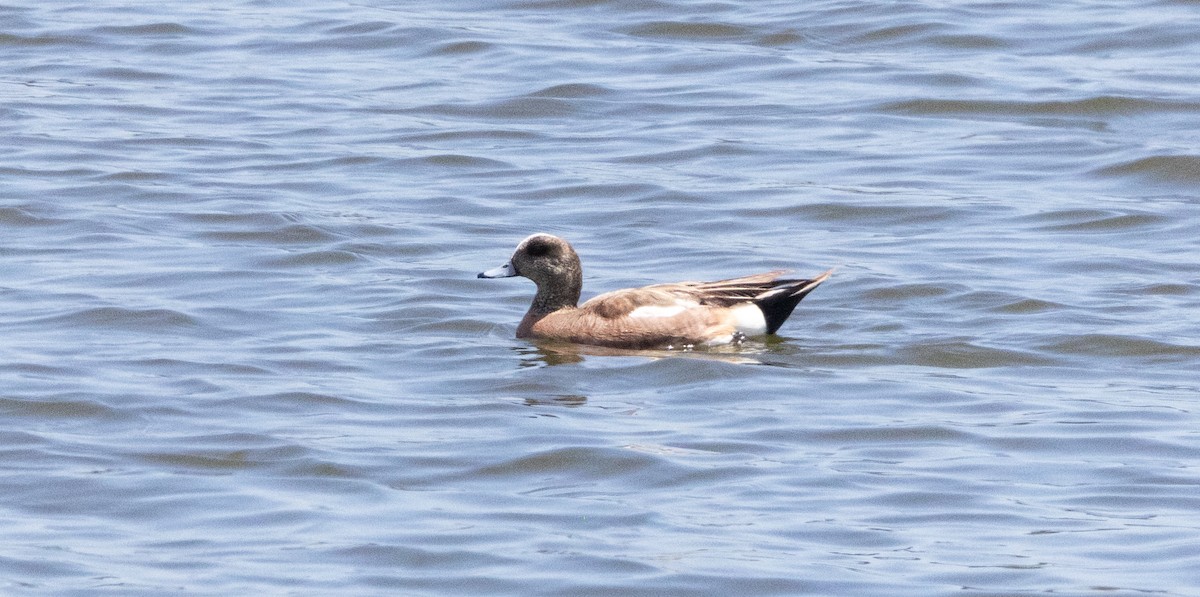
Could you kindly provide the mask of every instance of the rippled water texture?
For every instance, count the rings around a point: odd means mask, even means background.
[[[17,2],[0,5],[0,593],[8,595],[640,595],[667,596],[1200,595],[1200,127],[1200,4],[1180,0],[1142,3],[720,2],[568,0],[476,2]],[[512,336],[533,291],[527,280],[476,280],[536,229],[570,238],[585,260],[585,294],[652,282],[725,277],[784,267],[806,276],[837,267],[774,339],[720,351],[626,353],[521,342]]]

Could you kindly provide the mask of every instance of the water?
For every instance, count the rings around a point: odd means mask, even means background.
[[[0,584],[5,594],[672,595],[1194,595],[1200,593],[1200,380],[1200,155],[1196,3],[845,3],[538,0],[473,3],[9,3],[0,8],[0,453]],[[585,295],[637,284],[731,276],[784,267],[809,275],[837,266],[835,276],[802,303],[780,338],[723,351],[627,353],[531,344],[512,337],[533,290],[526,280],[476,280],[537,229],[568,237],[584,257]]]

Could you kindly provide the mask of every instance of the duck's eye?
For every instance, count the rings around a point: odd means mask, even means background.
[[[549,254],[553,248],[552,244],[542,239],[536,238],[530,240],[525,247],[525,252],[532,257],[541,257]]]

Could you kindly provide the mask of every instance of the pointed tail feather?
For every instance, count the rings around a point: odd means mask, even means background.
[[[755,297],[753,301],[763,313],[767,324],[767,334],[774,334],[789,317],[797,305],[802,299],[830,276],[832,269],[810,280],[796,280],[780,281],[780,285]]]

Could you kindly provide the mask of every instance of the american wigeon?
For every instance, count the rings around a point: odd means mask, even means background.
[[[583,281],[579,257],[567,241],[549,234],[540,233],[529,236],[520,243],[507,264],[478,274],[478,278],[527,277],[537,284],[537,292],[531,306],[517,328],[517,337],[547,339],[620,348],[647,348],[673,346],[712,345],[739,342],[747,337],[774,333],[790,315],[799,301],[830,276],[832,269],[812,279],[780,279],[783,270],[712,282],[679,282],[613,291],[595,297],[578,305]]]

